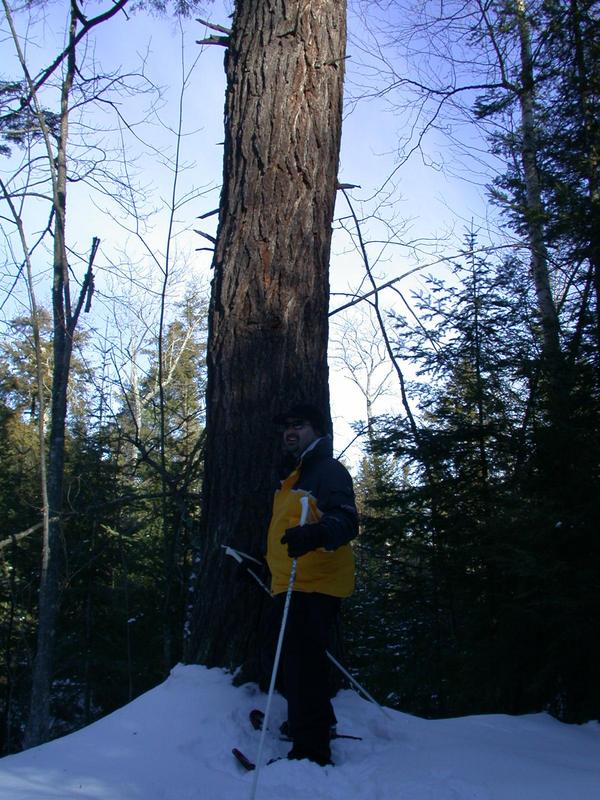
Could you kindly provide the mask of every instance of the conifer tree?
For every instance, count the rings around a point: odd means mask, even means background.
[[[346,4],[341,0],[321,0],[317,3],[239,0],[235,5],[232,30],[227,39],[225,65],[227,76],[224,165],[209,325],[206,456],[202,534],[199,540],[187,652],[187,659],[227,666],[250,665],[244,676],[257,678],[256,660],[259,644],[256,634],[262,599],[237,585],[221,546],[228,545],[262,556],[280,442],[270,421],[276,412],[293,401],[309,400],[328,414],[327,358],[328,268],[339,153],[346,32]]]

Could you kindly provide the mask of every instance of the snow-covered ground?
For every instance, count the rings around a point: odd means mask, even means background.
[[[334,701],[340,732],[363,735],[363,742],[336,740],[333,744],[334,767],[321,768],[310,763],[283,760],[261,769],[256,800],[487,800],[600,800],[600,723],[569,727],[544,714],[520,716],[490,715],[431,721],[388,710],[385,717],[378,707],[345,690]],[[244,772],[230,753],[235,745],[255,759],[261,735],[250,727],[247,713],[254,707],[264,707],[265,697],[252,685],[234,689],[226,672],[195,666],[178,666],[164,683],[113,714],[76,733],[0,761],[0,799],[7,800],[228,800],[250,798],[254,773]],[[265,758],[285,754],[290,745],[269,734],[266,739]],[[275,729],[285,717],[285,702],[278,696],[273,701],[272,722]]]

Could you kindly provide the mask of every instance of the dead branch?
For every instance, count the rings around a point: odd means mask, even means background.
[[[29,528],[16,534],[12,534],[7,538],[0,541],[0,551],[10,545],[15,544],[20,540],[39,530],[44,527],[44,522],[42,521],[37,523]],[[53,517],[50,521],[52,522],[58,520],[60,517]]]
[[[219,208],[216,208],[196,218],[203,220],[216,215],[219,213]]]
[[[231,29],[221,25],[214,23],[208,21],[201,18],[197,18],[196,21],[201,24],[213,30],[230,35],[231,33]]]
[[[99,237],[93,237],[91,249],[86,273],[81,290],[76,308],[69,325],[71,331],[73,334],[85,300],[85,312],[89,313],[91,306],[92,297],[94,290],[94,282],[93,265],[100,242]]]
[[[430,262],[417,266],[386,282],[376,287],[372,282],[374,288],[368,292],[358,296],[354,296],[353,299],[329,312],[330,317],[347,309],[376,295],[383,290],[395,286],[393,285],[414,273],[441,263],[454,262],[457,258],[481,253],[488,253],[506,249],[526,249],[528,244],[521,242],[517,242],[504,245],[497,245],[490,247],[481,247],[471,251],[461,252],[451,256],[443,256]],[[343,186],[341,189],[344,192]]]
[[[196,40],[196,44],[203,45],[217,45],[225,47],[229,46],[230,37],[213,35],[205,39],[200,40]]]
[[[209,241],[215,246],[217,241],[216,238],[211,235],[207,233],[197,229],[193,229],[195,233],[196,233]]]

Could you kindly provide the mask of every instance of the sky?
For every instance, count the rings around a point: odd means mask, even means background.
[[[136,208],[148,218],[137,223],[114,204],[114,197],[91,193],[85,181],[71,187],[67,214],[71,244],[84,262],[93,235],[102,239],[92,325],[104,330],[104,319],[114,322],[113,300],[122,290],[123,276],[135,270],[139,290],[130,289],[142,309],[150,289],[158,289],[167,251],[169,216],[166,212],[173,190],[172,157],[175,151],[182,73],[188,75],[183,100],[182,169],[175,194],[182,201],[176,214],[170,257],[186,277],[193,275],[206,284],[210,281],[210,253],[196,250],[207,243],[192,231],[196,228],[214,235],[216,217],[200,221],[198,217],[217,208],[222,168],[223,112],[225,84],[222,47],[200,47],[195,41],[206,36],[206,29],[193,18],[180,20],[138,12],[121,15],[99,26],[89,39],[87,59],[101,65],[105,76],[120,69],[134,73],[128,82],[146,90],[143,95],[107,94],[95,112],[94,126],[72,127],[86,145],[94,142],[105,160],[101,166],[134,179],[141,187]],[[369,216],[376,208],[386,224],[369,221],[364,229],[378,280],[383,282],[423,264],[434,264],[397,284],[406,293],[423,286],[423,276],[429,271],[442,272],[447,268],[438,262],[441,253],[456,253],[466,224],[485,215],[481,188],[469,173],[458,178],[435,166],[451,156],[449,144],[439,131],[431,130],[423,153],[418,151],[399,169],[398,147],[413,121],[392,104],[393,96],[372,94],[355,103],[365,85],[367,70],[373,66],[373,34],[366,31],[355,11],[366,6],[358,0],[350,4],[345,113],[339,174],[340,181],[358,186],[350,193],[358,216]],[[67,4],[56,1],[35,11],[34,24],[23,15],[16,17],[32,72],[48,63],[63,41]],[[330,361],[330,381],[336,452],[344,451],[355,435],[350,423],[366,417],[364,399],[333,356]],[[365,280],[361,258],[336,223],[331,260],[332,309],[336,307]],[[204,15],[214,22],[228,26],[232,4],[227,0],[207,4]],[[0,52],[7,74],[18,74],[13,48],[3,24]],[[377,412],[401,410],[394,380],[390,380],[389,390],[375,406]],[[49,292],[48,272],[42,257],[38,270],[38,284],[42,302]],[[39,229],[40,206],[29,211],[31,231]],[[339,193],[335,216],[346,217],[349,209]],[[14,315],[15,303],[9,302],[2,310],[4,321]],[[355,466],[361,452],[355,446],[345,456]],[[105,8],[105,3],[86,3],[87,14]],[[391,226],[398,232],[385,247],[376,242],[387,238]],[[386,204],[372,198],[385,184]],[[112,149],[122,136],[123,155]],[[11,280],[0,281],[0,292],[8,290]],[[389,308],[394,296],[389,293],[381,299]],[[334,315],[332,337],[338,336]]]
[[[234,689],[230,675],[218,669],[177,665],[165,682],[112,714],[79,731],[49,743],[0,760],[0,800],[251,800],[254,789],[256,800],[460,800],[596,800],[600,795],[600,724],[566,725],[545,714],[516,716],[485,715],[439,720],[427,720],[375,705],[349,690],[341,691],[333,701],[340,733],[359,735],[363,741],[337,739],[331,744],[334,766],[322,768],[307,761],[280,760],[259,770],[258,778],[238,765],[230,750],[239,747],[252,761],[257,758],[260,736],[248,723],[250,709],[265,708],[266,697],[252,683]],[[275,694],[264,749],[264,761],[285,755],[291,747],[274,733],[286,715],[284,699]]]

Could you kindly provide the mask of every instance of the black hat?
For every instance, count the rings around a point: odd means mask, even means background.
[[[288,419],[295,419],[304,420],[310,423],[315,430],[324,435],[326,431],[326,425],[324,416],[315,406],[305,403],[297,403],[286,410],[285,412],[277,414],[273,419],[274,424],[284,425]]]

